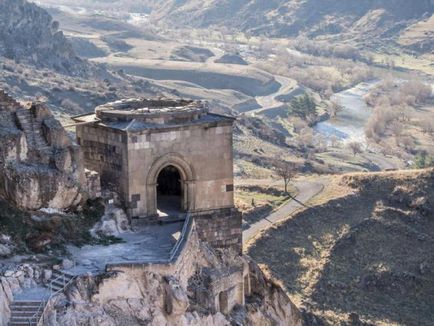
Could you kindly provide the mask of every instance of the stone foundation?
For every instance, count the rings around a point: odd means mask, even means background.
[[[215,248],[231,248],[240,253],[242,252],[242,216],[240,212],[234,208],[228,208],[216,210],[204,211],[192,213],[196,223],[198,233],[201,240],[208,243]]]

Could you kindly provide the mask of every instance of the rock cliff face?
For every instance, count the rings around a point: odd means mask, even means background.
[[[124,264],[108,267],[106,273],[95,276],[81,276],[62,294],[54,298],[49,304],[45,318],[46,325],[60,325],[64,326],[75,325],[175,325],[179,326],[206,325],[214,326],[233,325],[279,325],[302,326],[299,312],[281,288],[266,278],[257,265],[248,258],[240,256],[229,250],[213,250],[206,244],[198,240],[197,234],[193,231],[184,250],[174,264]]]
[[[84,75],[88,68],[88,64],[76,55],[71,45],[64,36],[62,32],[58,30],[59,26],[58,22],[52,20],[52,17],[43,9],[35,5],[24,0],[0,0],[0,55],[17,61],[21,61],[41,67],[51,68],[57,71],[73,75]]]
[[[2,141],[0,145],[0,193],[8,200],[19,208],[26,210],[36,210],[46,207],[58,209],[65,209],[79,204],[83,198],[80,184],[83,180],[83,169],[81,165],[79,148],[72,143],[62,126],[53,116],[47,107],[39,103],[34,103],[27,109],[0,90],[0,133]]]

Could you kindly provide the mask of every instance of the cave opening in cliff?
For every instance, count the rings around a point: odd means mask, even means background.
[[[157,183],[157,205],[158,211],[164,215],[169,215],[178,213],[182,211],[183,207],[182,199],[183,197],[182,180],[180,171],[173,165],[169,165],[162,169],[158,176]]]

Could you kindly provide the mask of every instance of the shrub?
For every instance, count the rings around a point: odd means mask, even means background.
[[[301,118],[305,119],[310,116],[316,114],[316,104],[313,98],[307,94],[304,94],[306,95],[296,97],[291,100],[290,105],[291,112],[295,115]]]

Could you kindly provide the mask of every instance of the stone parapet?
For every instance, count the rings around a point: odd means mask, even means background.
[[[196,223],[198,234],[201,240],[208,243],[215,248],[230,248],[235,250],[240,253],[242,252],[242,214],[234,208],[225,208],[206,211],[200,211],[192,213]]]

